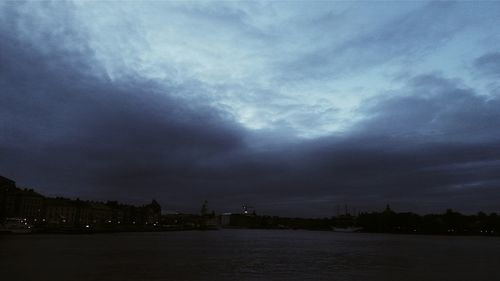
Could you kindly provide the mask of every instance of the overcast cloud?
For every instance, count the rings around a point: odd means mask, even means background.
[[[432,212],[453,208],[467,212],[500,211],[500,83],[500,36],[494,27],[500,25],[500,6],[496,3],[414,2],[410,3],[280,2],[150,2],[146,3],[96,2],[2,2],[0,6],[0,174],[48,195],[100,200],[113,199],[139,204],[155,198],[168,210],[196,212],[205,198],[216,211],[238,211],[242,203],[252,204],[261,213],[286,215],[333,216],[338,205],[347,204],[360,210],[380,209],[388,203],[402,211]]]

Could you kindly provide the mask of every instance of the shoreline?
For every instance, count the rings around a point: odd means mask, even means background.
[[[0,235],[12,236],[16,236],[20,235],[24,236],[52,234],[50,235],[82,235],[103,234],[126,233],[149,233],[170,232],[195,231],[199,232],[225,230],[258,230],[281,231],[299,231],[326,232],[349,235],[350,234],[379,234],[402,235],[407,236],[411,235],[418,236],[454,237],[500,237],[497,233],[490,234],[472,233],[436,233],[414,232],[379,232],[361,231],[349,232],[315,229],[308,229],[276,228],[256,228],[234,227],[223,227],[221,228],[183,228],[157,229],[115,230],[92,230],[70,229],[35,230],[35,231],[27,233],[14,233],[6,231],[0,231]]]

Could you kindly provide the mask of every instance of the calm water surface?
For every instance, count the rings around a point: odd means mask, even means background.
[[[0,236],[0,281],[14,281],[45,280],[49,281],[68,280],[104,280],[108,281],[149,280],[369,280],[389,281],[394,280],[465,280],[469,281],[500,280],[500,238],[476,237],[452,237],[374,234],[349,234],[325,232],[275,230],[222,230],[203,232],[126,233],[115,234]]]

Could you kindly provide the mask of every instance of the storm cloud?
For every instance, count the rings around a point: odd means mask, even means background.
[[[233,3],[201,4],[151,3],[146,4],[46,3],[0,3],[0,174],[48,195],[100,200],[113,199],[138,204],[155,197],[167,210],[196,212],[205,198],[216,211],[238,211],[242,203],[252,204],[260,213],[307,216],[331,216],[339,205],[349,205],[360,210],[380,209],[389,202],[396,210],[426,212],[454,208],[465,212],[498,211],[500,195],[500,102],[495,80],[500,73],[498,52],[485,46],[484,42],[500,39],[483,28],[494,20],[492,9],[484,3],[472,9],[468,4],[425,4],[397,5],[384,19],[375,18],[362,6],[340,5],[336,7],[295,3],[265,4]],[[366,25],[351,18],[357,14],[367,16],[366,23],[376,23],[373,28],[360,32],[355,28]],[[463,40],[475,36],[480,47],[457,47]],[[342,35],[338,38],[324,37],[328,26]],[[153,10],[163,11],[176,20],[160,18]],[[441,54],[445,48],[452,54],[469,54],[459,58]],[[484,13],[484,21],[474,22],[470,19]],[[318,40],[304,42],[300,34]]]

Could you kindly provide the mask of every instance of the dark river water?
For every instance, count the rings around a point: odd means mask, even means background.
[[[398,280],[454,280],[480,281],[485,280],[500,280],[500,238],[476,237],[457,237],[343,233],[281,230],[223,230],[203,232],[197,231],[152,233],[133,233],[78,235],[54,235],[0,236],[0,281],[31,280],[64,281],[97,280],[123,281],[132,280],[339,280],[379,280],[383,281]]]

